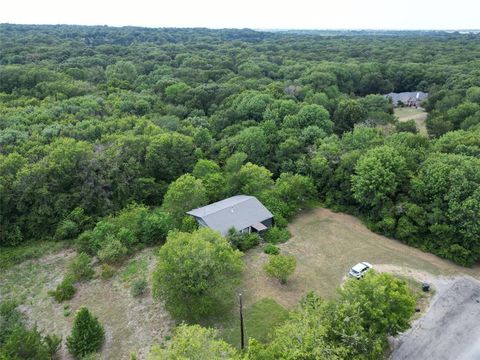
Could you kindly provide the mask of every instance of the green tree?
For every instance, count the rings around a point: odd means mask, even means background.
[[[296,261],[295,257],[279,254],[277,255],[270,255],[269,260],[264,267],[265,272],[270,276],[275,278],[279,280],[281,284],[286,284],[288,277],[295,271],[296,265]]]
[[[186,215],[185,212],[207,204],[207,197],[205,188],[203,185],[201,180],[195,179],[191,174],[185,174],[170,184],[164,198],[164,201],[162,207],[166,212],[170,214],[173,222],[173,224],[179,225],[183,217]]]
[[[178,360],[182,359],[213,360],[227,360],[240,359],[234,348],[229,344],[219,338],[219,334],[217,330],[209,328],[204,328],[198,325],[191,325],[181,324],[175,328],[175,333],[173,339],[167,343],[167,347],[154,346],[151,351],[148,358],[150,360]]]
[[[207,228],[202,228],[192,233],[184,233],[180,232],[170,233],[166,243],[160,250],[152,281],[152,289],[155,297],[163,299],[166,303],[167,308],[174,317],[186,319],[198,319],[224,311],[232,303],[234,287],[238,284],[243,265],[240,252],[232,249],[230,245],[219,233]]]
[[[356,309],[361,315],[362,327],[382,337],[393,336],[409,328],[410,320],[415,311],[416,300],[410,289],[405,281],[398,279],[387,273],[377,273],[370,271],[359,282],[355,279],[351,279],[345,283],[344,287],[339,290],[339,299],[336,303],[336,310],[340,312],[345,303],[354,303]]]
[[[379,206],[386,200],[394,198],[400,187],[406,179],[407,171],[405,159],[394,148],[387,146],[382,146],[371,149],[360,158],[355,167],[355,175],[351,177],[352,184],[353,196],[360,204],[373,207]]]
[[[103,328],[97,318],[92,315],[86,307],[82,307],[76,312],[71,335],[67,339],[67,347],[70,353],[76,358],[81,358],[91,353],[97,352],[101,347],[105,338],[105,333]]]
[[[29,330],[21,326],[17,326],[9,336],[0,351],[0,359],[11,360],[28,360],[32,359],[39,360],[51,360],[51,355],[48,347],[45,343],[39,331],[35,328]]]
[[[267,155],[269,151],[269,147],[267,142],[267,138],[263,130],[259,127],[255,126],[256,127],[250,127],[243,130],[233,139],[237,150],[247,154],[248,158],[251,162],[259,164],[263,164],[267,163]]]
[[[348,99],[346,100],[341,100],[338,105],[333,117],[335,125],[335,131],[339,134],[353,129],[354,125],[366,119],[367,113],[361,103],[356,100]]]
[[[134,83],[137,78],[137,71],[135,65],[129,61],[124,61],[122,60],[112,65],[107,66],[106,71],[106,75],[109,86],[121,88],[126,89],[130,89],[133,87]]]
[[[241,193],[256,196],[261,196],[263,192],[267,191],[273,188],[274,182],[272,179],[272,173],[267,169],[261,166],[256,165],[249,162],[241,167],[237,174],[230,178],[230,185],[234,193]]]
[[[195,147],[192,138],[178,133],[168,133],[159,135],[153,138],[151,142],[146,148],[145,161],[145,165],[150,171],[152,175],[158,180],[169,182],[173,180],[179,176],[192,170],[195,163]]]

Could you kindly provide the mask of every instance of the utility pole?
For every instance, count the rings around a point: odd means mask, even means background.
[[[245,346],[244,345],[244,331],[243,314],[242,295],[240,292],[239,297],[240,315],[240,324],[241,342],[241,349],[243,350]]]

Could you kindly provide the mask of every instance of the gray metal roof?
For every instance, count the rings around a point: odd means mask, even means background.
[[[394,105],[397,105],[399,101],[403,102],[405,104],[410,101],[416,101],[421,102],[427,98],[428,98],[428,93],[425,93],[420,91],[416,91],[414,92],[390,93],[384,96],[391,98]]]
[[[244,229],[256,223],[264,221],[273,217],[269,210],[254,196],[238,195],[211,204],[206,206],[188,211],[187,214],[202,219],[208,227],[218,231],[224,236],[232,226],[239,231]]]

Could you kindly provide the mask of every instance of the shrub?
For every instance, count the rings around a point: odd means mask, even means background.
[[[192,232],[198,229],[198,225],[195,219],[191,216],[184,216],[181,222],[180,229],[180,230],[184,232]]]
[[[71,334],[67,339],[67,347],[70,353],[76,358],[81,358],[91,353],[97,352],[101,347],[105,338],[104,330],[98,319],[91,314],[87,308],[81,307],[76,313]]]
[[[292,256],[283,255],[279,254],[280,255],[269,255],[269,260],[267,264],[265,264],[264,269],[268,275],[277,279],[284,285],[287,281],[288,277],[293,273],[296,267],[296,259]]]
[[[278,255],[280,251],[280,249],[276,246],[270,243],[268,243],[264,248],[264,253],[271,255]]]
[[[226,237],[230,243],[232,247],[240,250],[245,251],[259,244],[260,240],[258,233],[245,233],[239,232],[233,227],[228,230]]]
[[[16,327],[23,326],[23,317],[21,313],[17,309],[17,304],[12,301],[5,301],[0,304],[0,349],[6,340]]]
[[[103,262],[114,263],[119,261],[124,258],[128,251],[126,247],[122,243],[121,241],[112,235],[108,235],[106,240],[102,247],[98,252],[98,258]]]
[[[91,258],[87,254],[83,253],[79,253],[70,263],[68,267],[68,275],[72,276],[76,281],[88,280],[94,277],[95,272],[91,263]]]
[[[66,219],[59,223],[54,236],[56,240],[63,240],[72,239],[78,235],[79,230],[78,226],[74,221]]]
[[[61,302],[72,299],[74,295],[76,290],[74,286],[74,280],[72,277],[68,276],[63,279],[63,280],[56,288],[54,291],[49,291],[49,295],[53,296],[57,302]]]
[[[17,326],[10,335],[3,346],[0,351],[0,359],[10,359],[14,360],[21,359],[50,360],[51,358],[48,347],[44,342],[42,336],[36,328],[29,330],[22,326]]]
[[[285,228],[283,229],[276,226],[274,226],[268,230],[265,234],[265,240],[270,243],[272,244],[276,244],[283,243],[290,239],[291,235],[289,231]]]
[[[148,285],[147,281],[144,279],[138,279],[134,281],[133,282],[131,288],[131,295],[134,297],[138,297],[142,295],[146,292]]]
[[[52,335],[48,335],[44,338],[44,342],[51,359],[53,359],[58,351],[60,349],[62,340],[61,336],[55,335],[57,334],[50,334]]]
[[[241,358],[236,356],[236,350],[229,344],[222,340],[219,335],[218,330],[210,328],[204,328],[199,325],[191,325],[181,324],[175,328],[175,336],[167,344],[164,348],[157,346],[153,346],[148,358],[151,360],[166,360],[189,359],[234,359]]]
[[[238,249],[244,252],[258,245],[260,241],[260,236],[256,233],[244,233],[238,246]]]
[[[416,134],[418,131],[416,124],[414,120],[409,120],[407,121],[399,122],[396,124],[396,128],[398,132],[408,132]]]
[[[145,217],[142,223],[142,227],[141,234],[142,242],[146,244],[152,244],[162,242],[165,240],[169,230],[171,229],[171,220],[168,214],[158,209]]]
[[[92,245],[92,230],[88,230],[79,235],[75,242],[77,252],[82,252],[92,256],[96,254],[96,249]]]
[[[102,264],[101,269],[101,276],[103,279],[107,279],[111,278],[115,274],[116,270],[114,267],[108,264]]]

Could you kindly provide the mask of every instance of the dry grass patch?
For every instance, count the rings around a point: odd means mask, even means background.
[[[267,257],[259,247],[248,252],[245,257],[246,267],[242,291],[246,298],[246,304],[252,304],[264,298],[272,298],[283,306],[290,309],[296,306],[301,298],[310,290],[316,290],[321,297],[330,298],[334,296],[337,288],[342,282],[347,272],[352,266],[361,261],[368,261],[374,265],[385,264],[406,270],[403,275],[422,281],[418,276],[419,273],[437,276],[449,276],[461,274],[468,274],[475,277],[480,277],[480,268],[470,269],[464,268],[430,254],[369,231],[356,217],[319,208],[301,213],[289,226],[292,236],[289,241],[279,246],[282,253],[295,256],[297,260],[297,268],[286,284],[282,285],[275,280],[267,277],[262,268],[263,264],[267,261]]]
[[[427,135],[426,123],[427,113],[424,109],[420,108],[405,107],[403,108],[394,108],[394,114],[398,119],[401,122],[410,120],[414,120],[416,124],[417,128],[422,135]]]
[[[140,359],[144,359],[153,342],[162,342],[169,333],[173,323],[162,303],[154,302],[150,294],[137,298],[132,297],[130,280],[140,277],[147,277],[154,266],[156,249],[146,249],[138,254],[119,269],[111,279],[105,280],[98,277],[90,281],[77,284],[77,292],[72,300],[62,303],[58,303],[46,293],[51,290],[62,280],[67,264],[76,255],[72,250],[64,251],[17,265],[0,274],[0,300],[16,298],[24,304],[19,309],[26,314],[29,323],[36,323],[41,330],[61,335],[64,341],[70,333],[75,312],[81,305],[85,306],[97,317],[105,328],[106,339],[101,356],[106,359],[130,359],[130,352],[136,352]],[[71,359],[64,343],[59,354],[61,359]]]

